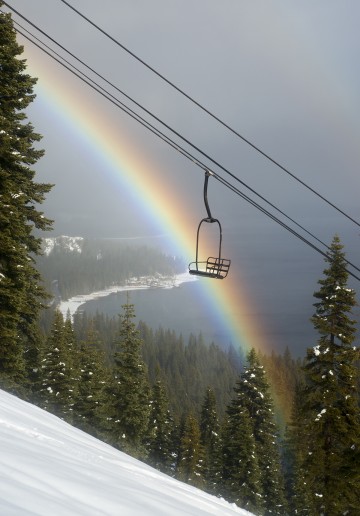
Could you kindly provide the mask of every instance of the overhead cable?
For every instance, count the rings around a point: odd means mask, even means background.
[[[30,25],[60,48],[78,62],[137,106],[169,130],[174,134],[216,165],[238,182],[244,186],[278,212],[324,246],[330,249],[329,246],[277,207],[224,167],[179,133],[127,94],[96,71],[54,39],[28,19],[21,15],[18,11],[14,10],[15,13],[23,19]],[[122,104],[124,108],[128,109],[137,117],[147,124],[149,123],[120,101],[92,79],[77,68],[71,63],[40,40],[28,31],[27,31],[43,45],[80,74],[118,102]],[[156,131],[159,132],[154,126],[150,126]],[[23,26],[22,30],[27,30]],[[163,137],[167,138],[162,132]],[[70,71],[68,67],[65,67]]]
[[[212,158],[174,129],[159,118],[146,108],[136,101],[122,90],[92,68],[41,29],[32,22],[16,11],[13,11],[22,18],[29,24],[55,44],[83,66],[93,73],[107,84],[123,95],[126,98],[182,140],[208,159],[253,193],[260,198],[270,206],[287,218],[322,244],[327,247],[325,243],[320,240],[316,237],[268,200],[223,166]],[[82,72],[62,56],[46,45],[45,43],[41,42],[42,44],[79,73],[80,73],[89,80],[93,82],[91,78]],[[94,82],[98,87],[103,88]],[[107,92],[110,95],[115,99],[116,98]]]
[[[159,72],[112,36],[65,0],[59,0],[87,22],[135,59],[160,78],[195,105],[247,144],[266,159],[272,163],[322,200],[355,224],[360,227],[360,223],[353,218],[321,194],[298,177],[286,167],[282,165],[276,160],[238,132],[203,105]],[[8,5],[5,1],[4,5]]]
[[[175,149],[198,166],[204,170],[210,170],[212,174],[218,181],[238,195],[305,243],[324,256],[328,255],[274,215],[245,194],[214,171],[171,139],[110,93],[104,88],[98,84],[57,53],[19,24],[14,22],[34,38],[37,42],[32,39],[18,29],[17,30],[20,34],[77,77],[116,106],[122,110]],[[315,236],[270,203],[269,204],[275,209],[323,245],[329,249],[329,247]],[[360,269],[349,261],[345,261],[351,266],[359,271]],[[352,276],[360,281],[360,278],[350,271],[346,271]]]

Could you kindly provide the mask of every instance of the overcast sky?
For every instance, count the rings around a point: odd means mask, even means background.
[[[223,0],[120,0],[70,0],[71,4],[109,34],[304,182],[353,218],[359,221],[360,107],[360,39],[358,33],[360,6],[358,0],[307,0],[300,2],[289,0]],[[161,182],[179,204],[184,206],[184,217],[193,216],[195,226],[204,212],[202,197],[203,171],[193,164],[45,56],[30,43],[24,41],[30,71],[39,77],[38,97],[28,113],[37,131],[44,135],[42,142],[47,154],[37,166],[38,178],[56,184],[45,205],[46,214],[56,219],[54,234],[81,234],[85,236],[119,236],[156,234],[162,229],[123,186],[105,173],[102,167],[106,167],[87,140],[81,140],[75,113],[72,123],[62,102],[51,102],[51,90],[62,93],[74,111],[83,109],[102,124],[104,134],[111,130],[127,154],[147,165],[147,181]],[[124,91],[251,187],[329,245],[334,234],[339,234],[351,261],[359,266],[359,228],[180,95],[70,9],[61,0],[11,0],[11,6],[90,66]],[[212,179],[209,194],[213,213],[223,224],[225,253],[232,254],[233,270],[237,268],[253,293],[258,309],[276,340],[289,322],[297,318],[297,332],[312,312],[312,293],[325,265],[321,256],[222,185]],[[250,193],[202,156],[205,163],[252,197]],[[38,37],[45,38],[14,14],[14,18]],[[284,323],[284,314],[290,309]]]

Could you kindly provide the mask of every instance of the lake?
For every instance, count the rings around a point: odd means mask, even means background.
[[[321,277],[324,264],[323,259],[311,250],[304,249],[290,239],[276,238],[270,234],[262,233],[260,241],[258,235],[247,235],[247,239],[238,237],[239,231],[229,235],[223,256],[232,260],[228,277],[222,281],[231,283],[247,293],[249,300],[249,308],[243,304],[235,309],[248,325],[261,328],[264,342],[263,350],[281,352],[288,346],[293,356],[303,357],[308,347],[315,345],[318,337],[309,319],[314,312],[314,301],[313,293],[318,287],[317,281]],[[232,342],[232,338],[226,327],[217,321],[216,304],[209,313],[209,304],[204,297],[210,293],[203,288],[203,281],[216,281],[202,278],[198,281],[186,283],[172,289],[152,289],[131,291],[129,301],[135,305],[136,319],[143,321],[155,330],[160,326],[182,334],[185,340],[191,333],[197,335],[201,332],[206,342],[214,342],[221,346],[228,346],[231,342],[235,347],[239,344]],[[120,292],[106,297],[90,301],[81,306],[81,310],[91,313],[102,312],[114,318],[121,312],[121,305],[126,304],[126,292]],[[219,306],[220,321],[222,319],[223,307]],[[258,252],[261,245],[263,252]]]
[[[134,290],[129,293],[129,302],[135,305],[136,321],[141,320],[156,330],[160,325],[165,329],[170,329],[182,335],[186,340],[190,334],[198,335],[200,331],[208,343],[213,341],[222,346],[229,346],[229,334],[219,331],[213,320],[213,314],[209,314],[203,301],[202,287],[200,281],[184,282],[179,286],[171,289],[155,288],[143,290]],[[127,302],[127,292],[118,292],[102,298],[88,301],[79,309],[93,315],[98,311],[111,317],[115,317],[122,312],[121,306]]]

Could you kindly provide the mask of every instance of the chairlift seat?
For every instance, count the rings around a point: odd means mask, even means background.
[[[216,279],[224,279],[228,273],[231,261],[227,259],[222,258],[221,254],[222,242],[222,229],[219,220],[213,217],[211,213],[207,198],[208,177],[211,175],[209,171],[205,171],[204,194],[204,202],[207,213],[207,217],[202,219],[198,225],[196,243],[196,256],[195,260],[189,264],[189,274]],[[209,257],[206,262],[199,259],[200,254],[199,249],[200,230],[203,223],[207,224],[208,223],[217,225],[219,233],[218,256],[216,257]]]
[[[194,275],[217,279],[223,279],[227,276],[230,266],[231,260],[226,259],[222,258],[209,257],[206,262],[191,262],[189,265],[189,274]]]

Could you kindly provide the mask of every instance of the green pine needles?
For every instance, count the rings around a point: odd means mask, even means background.
[[[348,275],[345,267],[346,263],[339,238],[335,236],[331,246],[323,279],[319,280],[320,289],[315,292],[315,312],[311,320],[319,334],[318,344],[308,349],[304,369],[304,383],[299,387],[298,400],[292,423],[291,430],[295,463],[294,491],[302,490],[303,495],[297,506],[302,505],[303,514],[323,514],[329,516],[344,514],[356,514],[360,508],[359,480],[360,418],[358,384],[358,373],[359,349],[354,345],[355,333],[355,321],[352,316],[352,309],[356,306],[355,291],[347,286]]]
[[[143,342],[137,329],[134,320],[135,316],[134,305],[128,303],[123,306],[123,313],[120,317],[120,329],[116,343],[116,351],[114,357],[114,374],[110,391],[112,410],[111,415],[113,423],[111,433],[112,442],[121,449],[139,458],[146,457],[145,443],[148,427],[150,411],[150,388],[147,373],[147,369],[141,355],[141,350]]]
[[[249,352],[247,359],[247,365],[238,380],[234,389],[234,397],[228,408],[224,432],[224,463],[225,493],[236,503],[258,514],[286,514],[286,508],[283,476],[280,461],[278,442],[278,432],[274,418],[273,404],[265,371],[254,349]]]
[[[33,88],[37,80],[25,73],[26,67],[25,60],[19,59],[24,49],[16,43],[16,35],[10,15],[0,13],[0,337],[1,341],[0,354],[0,384],[15,387],[23,382],[26,370],[25,353],[31,356],[31,348],[36,347],[39,335],[35,323],[47,295],[41,285],[41,278],[34,265],[34,256],[41,252],[41,239],[34,236],[34,229],[47,230],[51,228],[51,223],[37,207],[44,201],[45,195],[51,189],[51,185],[36,183],[34,179],[35,172],[31,169],[44,153],[33,146],[41,139],[40,135],[34,132],[32,125],[28,122],[24,111],[34,99]]]

